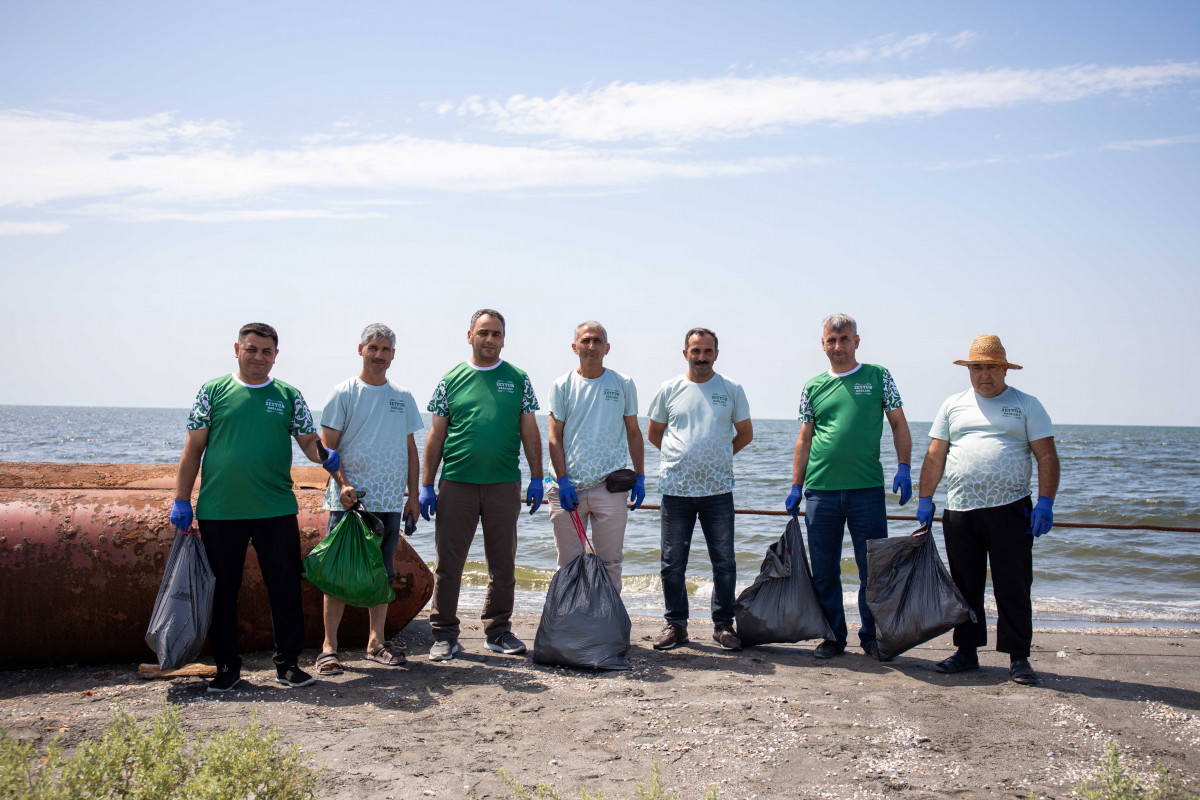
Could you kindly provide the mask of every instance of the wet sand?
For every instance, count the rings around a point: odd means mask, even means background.
[[[1032,688],[1009,682],[1006,656],[982,650],[982,670],[945,677],[930,668],[953,650],[948,634],[883,665],[854,649],[828,662],[812,658],[812,643],[723,652],[710,641],[710,626],[693,621],[691,645],[663,654],[649,648],[661,620],[635,617],[630,672],[597,673],[534,665],[528,656],[502,656],[485,650],[481,628],[465,624],[461,641],[466,652],[451,662],[431,663],[426,656],[432,638],[424,615],[397,637],[410,655],[406,667],[388,668],[364,660],[359,650],[342,651],[346,673],[300,689],[276,687],[269,652],[248,655],[239,692],[210,696],[199,678],[144,681],[133,664],[0,672],[0,724],[22,740],[62,739],[69,745],[103,730],[116,703],[143,720],[165,702],[179,704],[189,731],[221,728],[255,713],[324,770],[318,794],[324,798],[511,798],[497,771],[501,769],[526,787],[547,780],[565,796],[579,797],[579,788],[632,799],[657,762],[666,785],[688,800],[715,784],[720,798],[919,798],[1068,797],[1070,787],[1089,775],[1110,740],[1144,773],[1165,762],[1200,792],[1200,632],[1188,630],[1038,630],[1032,662],[1043,682]],[[537,616],[516,616],[514,631],[532,646]],[[305,651],[301,666],[309,669],[317,651]],[[348,613],[346,625],[366,624]]]

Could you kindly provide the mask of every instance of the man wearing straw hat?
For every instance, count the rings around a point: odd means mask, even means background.
[[[1006,385],[1007,370],[1023,368],[1008,360],[1003,345],[996,335],[979,335],[973,340],[967,359],[953,362],[968,368],[972,388],[946,399],[938,412],[930,432],[931,441],[920,472],[918,520],[928,526],[934,515],[932,496],[944,473],[947,477],[948,502],[942,520],[951,577],[976,615],[974,621],[957,626],[952,636],[957,651],[934,667],[939,672],[950,674],[979,668],[977,649],[988,641],[983,597],[989,560],[997,609],[997,650],[1010,655],[1010,678],[1015,682],[1032,686],[1038,679],[1028,661],[1032,639],[1032,548],[1034,539],[1049,531],[1053,523],[1053,504],[1059,481],[1059,467],[1050,418],[1037,398]],[[1038,466],[1038,501],[1031,504],[1030,483],[1034,458]]]

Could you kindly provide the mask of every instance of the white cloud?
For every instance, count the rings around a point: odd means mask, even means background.
[[[1102,148],[1107,150],[1132,151],[1169,146],[1173,146],[1200,143],[1200,135],[1193,134],[1179,136],[1150,139],[1132,140],[1111,143]]]
[[[615,83],[603,88],[575,93],[564,92],[550,98],[515,95],[502,102],[469,96],[456,107],[457,113],[485,118],[500,130],[516,134],[552,136],[575,141],[610,142],[643,139],[670,142],[734,137],[817,123],[854,124],[913,116],[934,116],[958,110],[1000,108],[1033,103],[1064,103],[1108,93],[1141,91],[1200,78],[1200,61],[1125,67],[1072,66],[1040,70],[1000,69],[978,72],[944,71],[921,77],[892,77],[825,80],[789,75],[748,78],[728,77],[690,81],[647,83]]]
[[[0,221],[0,236],[27,235],[50,234],[62,232],[68,228],[67,223],[55,222],[23,221]]]
[[[880,61],[895,58],[904,60],[938,40],[951,41],[934,32],[925,32],[904,37],[889,35],[858,42],[845,48],[827,50],[811,55],[808,59],[811,63],[824,64],[843,64]],[[955,48],[962,45],[954,43]]]

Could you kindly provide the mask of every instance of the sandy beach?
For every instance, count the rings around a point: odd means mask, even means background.
[[[1039,630],[1031,662],[1043,680],[1038,687],[1021,687],[1007,680],[1007,656],[982,651],[982,670],[955,676],[938,675],[929,668],[952,650],[948,634],[885,665],[864,657],[857,648],[829,662],[813,659],[811,643],[723,652],[709,641],[710,626],[693,622],[691,646],[660,654],[649,647],[661,621],[635,617],[630,672],[595,673],[535,665],[527,656],[502,656],[486,651],[479,627],[464,623],[464,656],[443,664],[428,661],[429,626],[422,615],[397,637],[411,656],[405,668],[386,668],[364,660],[360,651],[343,651],[346,673],[297,690],[276,687],[269,652],[248,655],[240,691],[210,696],[201,679],[143,680],[133,664],[0,672],[0,724],[25,741],[59,737],[69,745],[106,727],[114,703],[145,720],[165,702],[181,705],[186,726],[193,732],[223,727],[255,713],[324,769],[318,794],[324,798],[509,798],[512,794],[497,773],[501,769],[527,787],[546,780],[566,796],[578,796],[580,787],[612,797],[633,797],[657,762],[666,785],[688,800],[715,784],[720,798],[915,798],[1068,797],[1072,786],[1091,773],[1110,740],[1144,773],[1156,762],[1167,763],[1197,791],[1200,785],[1200,631],[1139,629]],[[537,615],[519,615],[513,629],[532,646]],[[306,651],[302,665],[309,666],[317,653]]]

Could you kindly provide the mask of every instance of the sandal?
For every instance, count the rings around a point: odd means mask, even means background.
[[[1037,684],[1039,679],[1026,658],[1012,659],[1010,670],[1010,679],[1017,684],[1033,686]]]
[[[365,657],[369,660],[379,663],[385,666],[399,666],[406,663],[406,659],[404,651],[396,645],[391,643],[382,645],[376,650],[367,652]]]
[[[979,669],[979,663],[977,658],[973,660],[957,652],[932,667],[935,671],[945,674],[954,674],[969,670]]]
[[[343,674],[343,668],[339,661],[336,653],[330,652],[323,652],[316,658],[315,665],[317,672],[320,677],[330,677]]]

